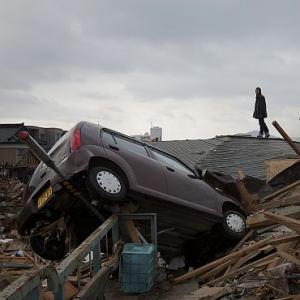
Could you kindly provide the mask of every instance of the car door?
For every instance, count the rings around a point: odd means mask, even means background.
[[[156,160],[150,156],[145,147],[144,144],[117,133],[105,131],[102,134],[102,141],[106,150],[108,157],[120,165],[127,166],[134,173],[134,185],[133,189],[138,191],[144,193],[159,197],[163,194],[167,194],[167,188],[164,173],[161,164]]]
[[[169,195],[178,199],[178,201],[185,200],[196,204],[202,207],[203,210],[212,213],[216,213],[219,207],[217,199],[217,192],[212,188],[196,176],[194,172],[189,168],[181,162],[173,157],[159,151],[160,150],[150,149],[156,159],[160,161],[163,167],[165,173],[167,185],[168,193]]]

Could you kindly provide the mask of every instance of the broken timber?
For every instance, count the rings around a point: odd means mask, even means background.
[[[255,208],[255,209],[257,212],[263,210],[274,208],[284,207],[287,206],[296,204],[300,204],[300,194],[296,194],[291,196],[283,198],[275,199],[269,202],[256,205]]]
[[[272,123],[273,125],[281,135],[283,138],[291,147],[295,152],[298,155],[300,155],[300,149],[297,147],[289,136],[279,124],[275,119]]]
[[[259,212],[252,215],[248,216],[247,221],[247,226],[251,228],[269,225],[271,225],[277,222],[272,220],[273,219],[267,218],[266,212]],[[300,216],[300,206],[295,205],[293,206],[289,206],[280,208],[276,208],[272,210],[272,212],[276,212],[282,216],[286,216],[295,218],[299,218]]]
[[[300,234],[300,221],[293,218],[287,217],[288,216],[277,215],[271,212],[266,212],[264,213],[267,218],[275,222],[285,226],[295,231],[299,234]]]
[[[298,240],[300,236],[296,234],[285,234],[281,236],[273,238],[268,238],[255,243],[235,252],[228,254],[228,255],[211,262],[199,268],[178,277],[174,278],[174,283],[177,284],[185,281],[202,275],[226,262],[230,259],[235,257],[239,258],[250,253],[267,245],[277,245],[283,243],[289,243],[287,242]]]

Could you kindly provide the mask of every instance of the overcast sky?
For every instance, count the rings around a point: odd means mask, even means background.
[[[269,116],[267,122],[273,135],[277,133],[270,123],[275,119],[293,136],[300,136],[300,17],[300,1],[266,1],[160,0],[54,1],[0,0],[0,123],[23,122],[27,124],[70,129],[77,121],[86,120],[101,124],[127,134],[138,134],[148,131],[151,123],[163,127],[163,139],[206,138],[221,134],[231,134],[258,129],[257,120],[252,118],[255,97],[254,92],[256,86],[261,86],[267,102]]]

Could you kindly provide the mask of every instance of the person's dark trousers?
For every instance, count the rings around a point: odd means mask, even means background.
[[[268,134],[269,132],[268,128],[264,121],[264,118],[259,118],[260,132],[261,135],[265,134],[263,133]]]

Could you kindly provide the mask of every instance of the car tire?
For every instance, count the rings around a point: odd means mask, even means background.
[[[57,241],[51,241],[46,243],[45,245],[45,241],[44,237],[40,236],[35,236],[30,239],[30,244],[35,253],[36,253],[41,257],[48,260],[60,260],[65,256],[66,252],[66,250],[65,243],[63,242],[58,243]]]
[[[57,232],[53,232],[49,231],[47,235],[42,235],[38,234],[39,230],[43,230],[43,225],[35,227],[31,232],[32,236],[30,239],[30,244],[35,253],[36,253],[41,257],[48,260],[61,260],[65,255],[67,251],[65,241],[66,238],[65,233],[59,235],[59,240]],[[48,225],[48,223],[45,224]]]
[[[122,176],[118,172],[111,168],[98,166],[90,169],[88,176],[88,185],[92,192],[94,196],[98,197],[102,200],[112,202],[122,202],[125,198],[127,189],[126,188],[125,182]]]
[[[237,240],[237,239],[241,239],[246,233],[246,219],[244,215],[240,212],[236,210],[225,210],[222,223],[222,227],[225,234],[226,235],[230,238]]]

